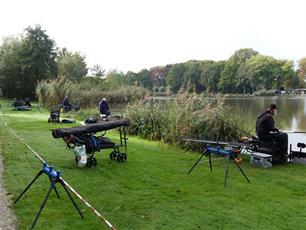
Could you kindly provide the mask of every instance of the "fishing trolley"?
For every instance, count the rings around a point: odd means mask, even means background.
[[[75,160],[78,166],[81,167],[85,166],[90,167],[97,165],[97,161],[95,157],[95,153],[105,149],[110,149],[114,150],[110,154],[110,160],[116,160],[119,162],[123,162],[127,160],[127,143],[126,128],[130,123],[128,119],[120,119],[118,120],[114,120],[104,121],[94,124],[88,124],[83,126],[79,126],[70,128],[63,128],[52,130],[52,134],[54,138],[63,138],[69,149],[74,149],[75,155]],[[112,129],[117,129],[119,132],[120,143],[117,144],[109,138],[104,135],[106,135],[106,131]],[[120,151],[121,147],[124,147],[124,152]],[[103,133],[99,135],[95,135],[99,132]]]

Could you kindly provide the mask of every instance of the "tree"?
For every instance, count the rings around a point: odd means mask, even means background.
[[[127,84],[127,81],[125,75],[121,72],[116,71],[118,70],[111,70],[106,76],[105,80],[103,82],[103,88],[106,89],[115,89]]]
[[[94,76],[97,77],[101,78],[102,77],[105,75],[105,69],[104,69],[100,66],[102,65],[96,64],[91,70]]]
[[[17,78],[20,76],[20,60],[19,53],[22,45],[21,40],[15,37],[12,37],[4,39],[2,46],[0,48],[0,88],[2,89],[2,93],[4,97],[18,97],[21,95],[14,95],[16,91],[16,87],[17,88],[21,89],[22,83],[20,79]]]
[[[253,77],[254,71],[251,65],[247,62],[245,62],[238,68],[236,78],[237,79],[236,82],[237,92],[240,93],[246,94],[247,93],[252,93],[254,89],[254,88],[252,85],[252,81],[251,81]]]
[[[248,87],[250,85],[253,91],[258,90],[280,89],[282,87],[290,88],[294,88],[299,85],[299,81],[295,72],[293,68],[293,62],[285,60],[279,60],[269,56],[260,55],[256,55],[249,59],[243,64],[240,67],[237,72],[237,89],[244,85]]]
[[[241,49],[237,51],[226,61],[225,66],[221,74],[221,78],[219,83],[218,86],[221,91],[225,93],[235,93],[236,89],[237,81],[236,77],[237,73],[238,70],[241,65],[253,56],[258,55],[258,52],[253,50],[254,49]]]
[[[167,75],[166,80],[166,84],[171,87],[171,89],[175,94],[183,85],[183,78],[185,70],[185,68],[184,64],[176,64],[172,66],[171,66]]]
[[[299,67],[298,71],[297,71],[299,76],[302,81],[304,81],[306,78],[306,57],[303,58],[298,61]]]
[[[64,48],[60,50],[59,51],[57,57],[57,63],[59,71],[59,75],[61,76],[65,76],[67,78],[71,80],[79,80],[87,74],[88,70],[85,60],[85,56],[82,55],[78,52],[74,52],[74,53],[69,51],[65,48]]]
[[[216,61],[203,61],[200,66],[200,70],[201,74],[200,76],[199,83],[208,93],[217,93],[218,91],[218,83],[221,77],[221,73],[224,67],[224,61],[214,62]]]
[[[149,71],[147,69],[143,69],[137,73],[136,78],[139,83],[139,85],[140,85],[146,88],[152,89],[153,87],[153,80],[152,82],[149,76]]]
[[[137,80],[137,73],[130,71],[129,70],[126,74],[126,79],[128,84],[131,85],[139,85],[139,82]]]
[[[294,65],[293,61],[288,61],[284,60],[282,65],[281,68],[282,71],[284,76],[283,79],[283,85],[287,88],[294,88],[292,89],[299,87],[300,83],[300,80],[298,75],[296,71],[294,71]]]
[[[43,29],[39,25],[34,28],[28,27],[26,30],[26,36],[23,40],[22,44],[22,48],[20,52],[21,66],[21,76],[23,79],[23,89],[26,95],[30,95],[33,97],[35,94],[35,89],[38,81],[49,78],[53,78],[57,76],[58,71],[57,66],[55,61],[56,55],[55,46],[55,42],[49,38],[45,30],[41,30]]]
[[[281,79],[280,72],[280,66],[277,62],[277,60],[269,56],[259,55],[253,57],[246,62],[247,67],[246,67],[249,72],[248,77],[249,77],[254,91],[263,89],[266,90],[274,88],[277,88],[280,83]]]
[[[203,91],[203,89],[199,83],[200,73],[200,68],[199,66],[200,62],[198,61],[189,61],[185,63],[185,70],[183,74],[183,83],[182,81],[183,86],[189,88],[187,89],[192,90],[198,93],[202,91]]]
[[[25,35],[20,39],[13,39],[5,41],[1,48],[2,55],[1,56],[1,63],[0,71],[8,88],[4,87],[4,95],[8,97],[35,97],[35,89],[37,82],[44,79],[57,77],[57,66],[55,60],[56,55],[55,48],[55,44],[53,40],[52,41],[43,29],[39,25],[34,28],[29,27],[25,29]]]
[[[161,89],[164,88],[165,84],[166,84],[165,79],[168,73],[171,66],[172,65],[165,65],[167,66],[162,66],[152,67],[149,71],[149,76],[150,80],[153,84],[153,87],[157,87],[157,88],[161,87]]]

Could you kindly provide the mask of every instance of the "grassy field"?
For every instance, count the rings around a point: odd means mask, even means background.
[[[128,161],[123,163],[109,160],[109,150],[96,153],[98,164],[96,168],[78,168],[75,163],[73,152],[65,147],[65,143],[60,139],[53,139],[50,130],[59,127],[68,127],[68,125],[46,123],[49,116],[47,111],[34,109],[28,112],[11,111],[6,102],[1,102],[6,123],[29,145],[43,157],[49,164],[53,164],[56,170],[60,170],[64,179],[69,183],[82,195],[118,229],[257,229],[305,229],[306,217],[306,166],[291,164],[265,169],[253,167],[249,164],[249,159],[245,156],[241,165],[252,183],[248,184],[234,165],[230,165],[227,188],[223,188],[225,159],[213,158],[213,173],[209,171],[208,160],[203,160],[188,177],[187,172],[199,156],[198,154],[185,152],[174,147],[155,142],[151,142],[133,137],[129,137],[128,144]],[[0,118],[0,138],[5,167],[5,184],[13,201],[35,176],[41,168],[41,164],[27,148],[21,143],[5,128]],[[64,192],[62,188],[56,185],[61,197],[59,201],[53,191],[36,225],[36,229],[108,229],[85,205],[75,198],[85,217],[81,219]],[[49,187],[49,180],[44,174],[35,183],[26,194],[13,208],[17,216],[20,229],[29,229]],[[119,136],[116,132],[108,132],[107,136],[116,141]]]

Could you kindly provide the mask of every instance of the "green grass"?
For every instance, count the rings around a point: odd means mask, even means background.
[[[75,163],[73,152],[65,147],[65,143],[60,139],[54,139],[51,135],[50,129],[58,127],[67,127],[72,125],[51,124],[47,123],[48,112],[35,110],[27,112],[10,111],[6,103],[2,103],[7,123],[20,137],[44,158],[49,164],[53,164],[56,170],[60,170],[64,179],[69,183],[82,195],[118,229],[257,229],[304,229],[306,218],[306,187],[305,166],[289,164],[284,166],[275,166],[270,169],[265,169],[253,167],[249,164],[249,159],[245,157],[241,166],[251,181],[249,185],[234,165],[230,165],[227,188],[223,188],[225,159],[218,158],[213,160],[213,172],[210,173],[207,160],[202,161],[189,176],[185,175],[200,155],[187,152],[174,147],[129,136],[128,145],[128,161],[123,163],[109,160],[110,150],[96,153],[98,164],[96,168],[78,168]],[[0,138],[5,167],[5,185],[13,201],[36,175],[41,168],[41,164],[27,148],[22,144],[6,129],[0,119]],[[81,219],[61,187],[56,185],[62,199],[58,200],[53,191],[36,225],[36,229],[108,229],[85,205],[75,198],[85,217]],[[44,174],[35,183],[21,200],[17,204],[12,206],[17,216],[20,229],[29,229],[49,187],[49,180]],[[119,135],[114,132],[107,132],[108,136],[117,141]]]

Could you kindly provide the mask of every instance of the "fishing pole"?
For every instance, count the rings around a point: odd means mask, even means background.
[[[197,139],[189,138],[185,137],[187,138],[182,138],[183,141],[193,142],[207,144],[220,145],[224,146],[222,145],[229,146],[238,146],[238,144],[230,142],[220,141],[203,140]]]
[[[253,150],[257,147],[255,147],[257,140],[253,140],[245,142],[235,142],[217,141],[207,140],[195,139],[187,137],[181,139],[184,141],[189,142],[201,143],[205,145],[212,145],[227,146],[233,148],[242,148],[250,150]]]
[[[306,134],[306,131],[292,131],[288,130],[287,132],[286,130],[281,132],[288,133],[295,133],[300,134],[298,133],[305,134]]]
[[[224,121],[224,120],[217,116],[215,118],[220,121],[223,122],[228,125],[240,131],[241,132],[242,132],[252,137],[257,139],[258,138],[249,133],[244,130],[241,129],[228,122]]]
[[[102,215],[85,199],[71,186],[61,177],[59,177],[71,192],[79,198],[79,200],[92,210],[110,229],[115,230],[117,229]],[[22,143],[43,163],[46,163],[42,157],[34,150],[27,144],[10,128],[8,126],[5,120],[4,121],[1,105],[0,108],[0,113],[3,123],[8,130]]]

